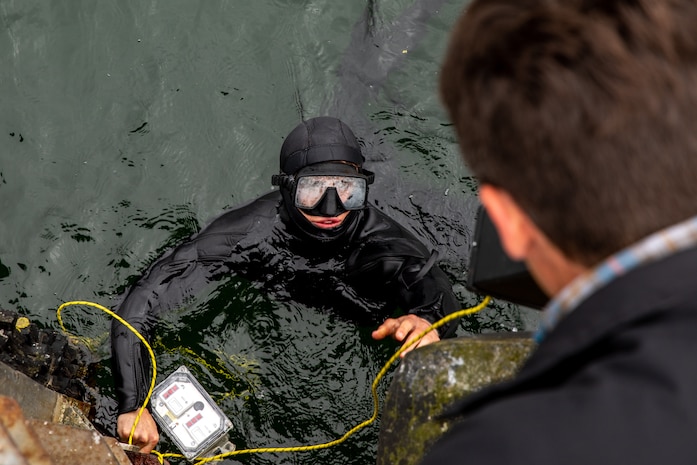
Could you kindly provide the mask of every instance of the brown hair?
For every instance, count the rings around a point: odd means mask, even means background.
[[[441,97],[453,121],[464,159],[481,183],[490,183],[509,192],[537,225],[568,257],[589,266],[651,233],[697,214],[697,3],[692,0],[474,0],[453,30],[440,78]]]

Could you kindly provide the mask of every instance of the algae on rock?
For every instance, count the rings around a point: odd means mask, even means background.
[[[388,391],[381,418],[377,458],[377,465],[410,465],[418,463],[424,453],[450,426],[450,422],[436,417],[454,402],[485,386],[512,377],[535,346],[529,334],[506,333],[449,339],[414,350],[406,356],[395,373]]]

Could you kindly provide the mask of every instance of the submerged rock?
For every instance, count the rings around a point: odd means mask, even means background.
[[[535,345],[529,334],[507,333],[449,339],[414,350],[406,356],[395,373],[388,391],[382,413],[377,454],[377,465],[409,465],[418,463],[424,452],[452,425],[449,421],[436,418],[442,411],[454,402],[487,385],[513,376],[521,364],[528,356]]]

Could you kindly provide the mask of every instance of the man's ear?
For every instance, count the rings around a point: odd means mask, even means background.
[[[482,184],[479,189],[480,199],[498,232],[503,248],[512,260],[524,260],[527,256],[534,238],[534,226],[529,218],[518,205],[508,192],[504,190],[489,184]]]

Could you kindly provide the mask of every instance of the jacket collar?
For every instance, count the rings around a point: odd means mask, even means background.
[[[535,336],[536,341],[541,341],[548,332],[567,314],[574,311],[582,301],[604,286],[635,268],[652,262],[657,261],[681,251],[697,246],[697,215],[665,228],[650,235],[609,257],[583,275],[578,277],[564,287],[549,303],[544,310],[543,319]]]

